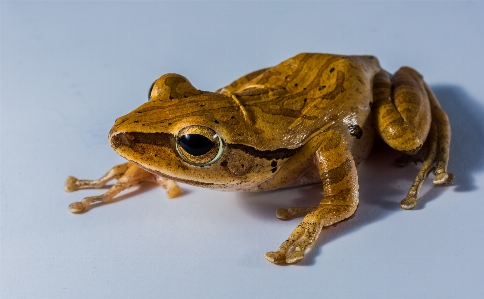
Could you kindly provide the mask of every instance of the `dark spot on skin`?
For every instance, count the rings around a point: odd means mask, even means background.
[[[185,95],[182,97],[187,98],[187,96]]]
[[[271,169],[272,173],[275,173],[277,171],[277,167],[275,167]]]
[[[137,113],[142,113],[142,111],[138,111]]]
[[[235,119],[235,116],[231,116],[231,119]]]
[[[219,164],[223,167],[226,167],[228,164],[228,162],[226,161],[224,161]]]
[[[271,167],[276,167],[277,165],[277,161],[272,161],[271,163]]]
[[[296,87],[299,85],[296,83],[295,86]]]
[[[244,168],[244,164],[241,164],[241,168]]]
[[[145,126],[144,122],[142,125],[143,126]]]
[[[324,85],[320,87],[319,86],[319,91],[323,90],[323,89],[327,87]]]
[[[332,68],[330,69],[330,73],[331,73],[336,69]]]
[[[216,120],[213,121],[217,124],[218,124],[220,123]]]
[[[352,125],[348,126],[348,128],[350,135],[356,137],[358,139],[360,139],[363,134],[363,131],[359,125]]]
[[[171,125],[171,123],[168,123],[168,125]]]
[[[139,123],[139,121],[137,120],[135,120],[134,123]]]
[[[174,98],[174,97],[170,95],[169,98],[171,100],[175,99]]]
[[[206,105],[204,104],[200,104],[200,107],[204,107]]]
[[[373,102],[369,102],[369,106],[371,110],[373,107]]]
[[[304,98],[304,102],[308,101],[307,100],[307,98]]]

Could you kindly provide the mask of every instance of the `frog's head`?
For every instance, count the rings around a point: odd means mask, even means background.
[[[274,162],[266,157],[260,157],[253,145],[255,138],[240,104],[229,95],[198,90],[183,76],[175,74],[165,74],[153,84],[150,96],[150,100],[130,113],[117,119],[109,135],[109,142],[117,153],[150,172],[172,179],[196,185],[220,189],[243,189],[248,184],[253,185],[256,180],[263,180],[274,172]]]

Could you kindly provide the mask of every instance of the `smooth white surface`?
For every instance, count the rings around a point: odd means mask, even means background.
[[[0,5],[1,187],[1,298],[410,298],[484,298],[483,176],[484,114],[484,43],[483,2],[356,1],[344,2],[20,2],[1,1]],[[396,152],[378,147],[359,171],[361,206],[353,219],[326,230],[306,258],[299,265],[277,266],[264,260],[264,252],[277,249],[301,219],[284,222],[275,219],[276,208],[319,202],[320,185],[265,193],[225,193],[182,185],[185,195],[169,201],[161,188],[149,186],[133,189],[134,197],[92,209],[83,215],[72,215],[67,204],[104,191],[94,190],[65,193],[62,186],[68,174],[93,180],[123,160],[107,145],[107,134],[115,119],[145,102],[150,84],[161,74],[172,72],[183,74],[198,88],[212,91],[251,71],[277,63],[302,51],[350,54],[374,54],[391,73],[406,64],[420,71],[435,91],[452,122],[453,139],[449,169],[456,174],[455,186],[443,188],[433,187],[430,181],[425,184],[418,207],[410,212],[398,208],[419,168],[412,166],[400,170],[391,164]]]

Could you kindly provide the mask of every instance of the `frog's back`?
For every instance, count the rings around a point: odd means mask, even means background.
[[[298,148],[314,135],[323,130],[340,125],[343,121],[352,122],[351,118],[366,118],[370,111],[369,104],[372,98],[371,84],[374,74],[380,70],[378,60],[372,56],[351,56],[311,53],[301,53],[287,60],[272,68],[266,69],[248,82],[237,88],[234,93],[246,110],[257,134],[254,138],[254,142],[264,141],[258,147],[264,150],[271,150],[279,148]]]

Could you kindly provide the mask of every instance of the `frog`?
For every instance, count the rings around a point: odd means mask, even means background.
[[[230,191],[263,191],[321,183],[324,195],[317,206],[286,207],[276,210],[276,217],[284,221],[302,216],[302,221],[278,248],[265,254],[267,260],[276,264],[291,264],[299,262],[317,239],[323,229],[349,219],[355,214],[359,203],[357,167],[367,158],[377,137],[403,155],[396,161],[399,166],[404,166],[414,157],[421,155],[422,165],[406,196],[400,203],[401,208],[409,210],[416,206],[418,195],[423,183],[433,170],[435,176],[432,182],[437,185],[450,185],[455,176],[447,171],[450,143],[450,122],[432,90],[417,71],[409,67],[402,67],[392,74],[381,68],[378,58],[368,55],[342,55],[318,53],[301,53],[274,66],[252,72],[213,92],[197,89],[182,75],[170,73],[161,76],[152,84],[147,102],[116,120],[108,136],[111,147],[128,162],[114,167],[98,180],[82,180],[69,176],[65,184],[65,190],[70,192],[85,188],[101,188],[114,179],[118,180],[104,194],[85,198],[68,206],[72,213],[83,213],[97,203],[108,203],[121,191],[143,182],[154,182],[165,189],[168,199],[182,194],[178,182],[206,188]]]

